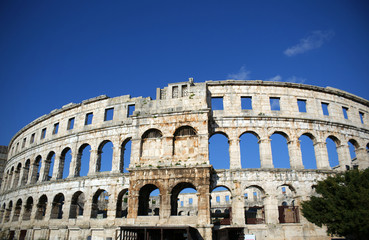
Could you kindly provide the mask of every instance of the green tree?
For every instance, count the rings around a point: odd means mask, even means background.
[[[340,236],[344,236],[348,239],[369,239],[369,168],[363,171],[355,170],[346,171],[330,177],[323,181],[319,181],[315,188],[316,192],[319,196],[312,196],[310,200],[302,203],[302,213],[307,220],[319,226],[326,225],[329,234],[335,234]]]

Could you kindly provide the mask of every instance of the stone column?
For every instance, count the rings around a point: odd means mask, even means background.
[[[279,221],[278,200],[277,200],[276,196],[272,195],[268,195],[264,200],[265,219],[265,222],[268,224],[278,224],[279,222]]]
[[[351,158],[348,144],[346,143],[342,143],[341,145],[337,147],[337,152],[339,161],[340,169],[341,170],[346,170],[346,165],[351,167]]]
[[[274,168],[273,163],[272,156],[271,141],[268,137],[268,139],[260,139],[258,143],[259,143],[260,159],[261,164],[261,168]]]
[[[244,203],[244,199],[242,191],[242,188],[239,182],[237,182],[235,187],[235,191],[233,195],[232,193],[232,225],[242,226],[245,225]]]
[[[12,189],[13,187],[14,179],[14,175],[15,175],[14,171],[12,171],[10,172],[9,181],[10,179],[8,186],[9,186],[8,189]]]
[[[49,199],[48,197],[48,201],[46,205],[47,205],[44,218],[43,217],[43,221],[48,221],[50,220],[51,212],[53,205],[53,199]]]
[[[96,149],[91,149],[90,151],[90,155],[89,170],[87,175],[89,176],[92,175],[96,174],[97,170],[98,153],[98,150]]]
[[[326,145],[326,142],[316,142],[314,145],[314,149],[316,161],[317,169],[330,169],[330,167],[328,153]]]
[[[46,159],[44,160],[45,159],[40,159],[39,165],[40,163],[41,165],[40,171],[39,173],[39,177],[37,181],[38,182],[43,182],[45,179],[45,175],[46,175],[45,171],[46,165]]]
[[[238,138],[236,139],[231,139],[227,142],[229,142],[229,146],[230,164],[230,169],[234,169],[241,168],[241,163],[240,148],[240,144],[239,146],[240,139]]]
[[[173,136],[163,136],[162,139],[162,145],[163,153],[162,153],[164,158],[171,158],[173,154]]]
[[[200,224],[205,225],[210,223],[210,199],[209,186],[207,185],[203,185],[198,188],[199,195],[198,198],[198,224]]]
[[[79,171],[77,173],[78,157],[79,156],[81,155],[76,151],[78,150],[73,150],[72,152],[72,156],[69,168],[69,173],[68,178],[72,178],[77,176],[77,174]]]
[[[359,169],[365,169],[369,167],[369,155],[365,147],[361,147],[356,149],[356,155],[359,165]]]
[[[60,161],[61,156],[60,154],[56,155],[58,154],[55,154],[54,163],[53,172],[52,174],[52,178],[50,179],[54,180],[58,179],[59,175],[60,163],[61,159]]]
[[[161,222],[162,221],[168,221],[169,218],[171,214],[171,195],[168,191],[164,191],[166,192],[160,193],[159,198],[160,196],[160,214],[159,214]]]
[[[24,176],[26,168],[24,167],[23,166],[21,171],[20,171],[18,184],[17,187],[19,187],[23,185],[24,185],[24,177],[26,176]]]
[[[121,159],[122,159],[120,155],[121,155],[121,148],[122,148],[116,141],[116,144],[114,144],[113,151],[112,163],[112,167],[111,172],[114,173],[120,173],[122,168],[119,166],[123,165],[121,163]]]
[[[131,161],[130,165],[134,166],[135,164],[139,164],[140,154],[140,148],[141,140],[140,138],[136,138],[131,140]]]
[[[302,155],[300,145],[300,141],[297,139],[292,139],[287,143],[288,145],[288,150],[289,154],[290,164],[291,169],[304,169],[303,163],[302,160]]]
[[[62,209],[63,214],[62,217],[63,221],[67,222],[69,218],[69,214],[71,205],[71,198],[69,197],[64,196],[64,203]]]

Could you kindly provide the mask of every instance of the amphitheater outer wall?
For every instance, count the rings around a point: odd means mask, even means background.
[[[101,96],[84,101],[78,104],[68,104],[33,121],[18,132],[11,140],[8,147],[8,155],[2,180],[0,200],[0,224],[3,234],[14,234],[16,239],[88,239],[105,239],[119,237],[119,226],[195,227],[203,239],[212,239],[213,229],[243,229],[245,234],[254,234],[259,239],[330,239],[324,229],[315,226],[299,215],[295,222],[281,223],[279,208],[284,202],[294,208],[314,194],[313,185],[338,171],[354,168],[364,169],[369,166],[368,146],[369,142],[369,101],[338,89],[290,83],[258,81],[228,81],[187,82],[173,83],[162,89],[157,89],[157,98],[132,98],[128,95],[112,98]],[[218,186],[226,187],[231,195],[232,218],[228,224],[217,226],[213,224],[210,201],[211,193]],[[172,196],[175,190],[190,186],[197,190],[197,216],[174,216]],[[242,168],[240,138],[244,133],[252,133],[257,137],[260,151],[260,169]],[[212,159],[209,155],[209,139],[218,132],[228,138],[229,164],[225,169],[214,169]],[[250,188],[259,189],[264,214],[263,223],[247,225],[245,191]],[[283,135],[287,142],[290,169],[275,168],[270,139],[275,132]],[[304,169],[299,139],[303,135],[309,136],[313,142],[317,169]],[[150,216],[139,208],[147,207],[143,200],[146,189],[150,190],[156,188],[160,191],[160,209],[157,216]],[[331,168],[326,143],[327,137],[335,141],[339,164]],[[96,214],[97,204],[97,194],[105,190],[108,195],[104,214]],[[87,175],[81,176],[83,148],[90,146]],[[128,191],[128,212],[124,218],[118,214],[123,194]],[[76,193],[83,193],[84,199],[83,213],[74,214]],[[104,144],[109,142],[113,145],[111,161],[107,163],[102,157]],[[248,110],[243,107],[243,98],[252,99]],[[223,102],[219,111],[212,104],[214,99]],[[271,98],[278,102],[279,110],[272,110]],[[356,158],[350,156],[349,143],[354,146]],[[130,159],[125,158],[125,152],[130,144]],[[305,111],[299,109],[298,101],[304,103]],[[322,103],[327,107],[328,114],[322,109]],[[108,171],[103,168],[107,165],[111,166]],[[65,161],[69,156],[70,162]]]

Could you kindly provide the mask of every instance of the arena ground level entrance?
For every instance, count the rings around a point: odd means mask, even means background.
[[[194,228],[187,226],[155,226],[125,226],[120,228],[120,232],[118,238],[120,240],[201,240],[203,239],[196,228]]]

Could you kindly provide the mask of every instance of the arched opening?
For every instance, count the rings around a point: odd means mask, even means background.
[[[87,175],[89,171],[90,156],[91,146],[88,144],[84,144],[79,148],[76,164],[76,176],[87,176]]]
[[[140,189],[139,193],[138,212],[138,216],[158,216],[160,211],[160,193],[159,188],[152,184],[147,184]]]
[[[317,169],[314,146],[313,142],[314,138],[312,135],[308,134],[304,134],[299,137],[301,151],[303,164],[305,169]]]
[[[224,133],[219,132],[212,135],[209,140],[209,160],[214,169],[229,169],[230,167],[230,160],[229,145],[228,136]]]
[[[257,186],[250,186],[245,189],[244,196],[244,201],[245,223],[248,224],[264,224],[265,222],[264,200],[265,194],[264,190],[261,187]]]
[[[20,199],[19,198],[15,206],[14,213],[12,220],[14,222],[18,221],[19,220],[20,212],[21,214],[22,204],[22,200]]]
[[[13,179],[14,171],[14,167],[13,165],[10,171],[10,172],[8,179],[8,183],[9,181],[8,185],[8,189],[14,188],[13,187]]]
[[[333,136],[329,136],[326,140],[326,144],[328,153],[329,163],[331,168],[333,168],[337,166],[339,166],[339,161],[338,157],[337,148],[340,144],[339,140],[335,137]]]
[[[84,193],[80,191],[78,191],[72,195],[71,204],[69,214],[69,218],[72,219],[74,219],[83,216],[84,209],[85,197]]]
[[[157,157],[161,156],[162,144],[162,133],[157,129],[149,129],[142,135],[141,144],[141,149],[140,154],[142,158],[148,158]]]
[[[111,171],[112,167],[113,153],[113,147],[114,147],[111,141],[106,140],[101,143],[98,149],[97,167],[97,171],[100,172],[102,172]]]
[[[230,225],[232,220],[232,196],[231,192],[228,188],[221,186],[216,186],[211,192],[211,198],[210,202],[211,208],[211,223],[215,225]]]
[[[192,157],[197,155],[199,146],[197,134],[194,128],[193,128],[189,126],[182,126],[175,131],[173,141],[174,141],[173,148],[173,154],[176,155],[183,157],[185,159]]]
[[[48,181],[52,178],[53,174],[54,165],[55,161],[55,154],[54,152],[50,152],[47,157],[47,158],[45,162],[45,172],[47,173],[46,177],[46,181]]]
[[[6,171],[6,174],[4,171],[3,183],[2,181],[1,187],[2,191],[5,191],[6,190],[8,186],[9,171],[10,170]]]
[[[32,183],[37,183],[35,182],[39,181],[41,172],[40,173],[41,169],[42,162],[42,158],[39,154],[39,156],[37,156],[34,162],[32,178]]]
[[[33,206],[33,199],[32,197],[28,197],[28,198],[24,207],[23,218],[24,221],[26,221],[30,220],[31,215]]]
[[[91,210],[91,218],[99,218],[97,219],[107,218],[108,208],[109,200],[109,196],[108,192],[103,189],[98,189],[100,190],[97,190],[93,197],[93,200]]]
[[[116,218],[126,218],[128,214],[128,189],[123,189],[118,195],[117,201],[116,212]]]
[[[284,133],[280,132],[276,132],[270,137],[271,141],[272,153],[273,164],[275,168],[290,168],[290,161],[287,142],[288,138],[288,136]]]
[[[61,178],[64,179],[68,177],[69,175],[70,164],[72,159],[72,153],[70,148],[68,147],[62,151],[60,159],[60,171],[62,171],[60,174]]]
[[[27,159],[25,163],[25,165],[23,169],[23,173],[22,177],[21,184],[24,185],[27,183],[29,175],[30,165],[30,159]]]
[[[298,223],[300,222],[299,217],[299,208],[296,203],[296,192],[295,190],[292,186],[285,184],[278,187],[277,190],[278,209],[279,211],[279,223]]]
[[[122,143],[121,148],[121,155],[120,168],[120,172],[128,173],[127,167],[128,169],[129,167],[131,155],[131,138],[128,138]]]
[[[13,202],[11,200],[8,205],[8,209],[7,207],[5,214],[4,222],[9,222],[10,220],[11,213],[13,209],[12,210],[13,206]]]
[[[51,214],[50,218],[53,219],[62,219],[63,215],[63,209],[64,201],[65,199],[63,194],[62,193],[58,193],[54,198],[54,199],[52,203]]]
[[[261,166],[260,158],[259,145],[259,139],[260,139],[256,133],[252,132],[246,132],[240,136],[240,146],[241,160],[241,164],[242,168],[260,168]]]
[[[171,215],[174,216],[180,215],[179,212],[182,212],[183,215],[190,216],[196,216],[198,211],[198,200],[197,193],[196,189],[193,184],[185,182],[177,184],[172,190],[171,193]]]
[[[5,202],[2,206],[2,208],[0,210],[0,223],[3,223],[4,214],[6,211],[6,207]]]
[[[47,203],[48,200],[46,195],[42,195],[39,199],[37,206],[37,209],[35,217],[36,220],[42,220],[44,217],[46,213]]]
[[[357,143],[358,142],[352,139],[351,138],[348,142],[349,149],[350,153],[351,160],[355,160],[357,156],[356,157],[356,152],[359,147],[359,144]]]
[[[19,162],[16,168],[14,173],[14,177],[13,188],[17,188],[19,183],[20,173],[22,168],[22,164],[20,163]]]

